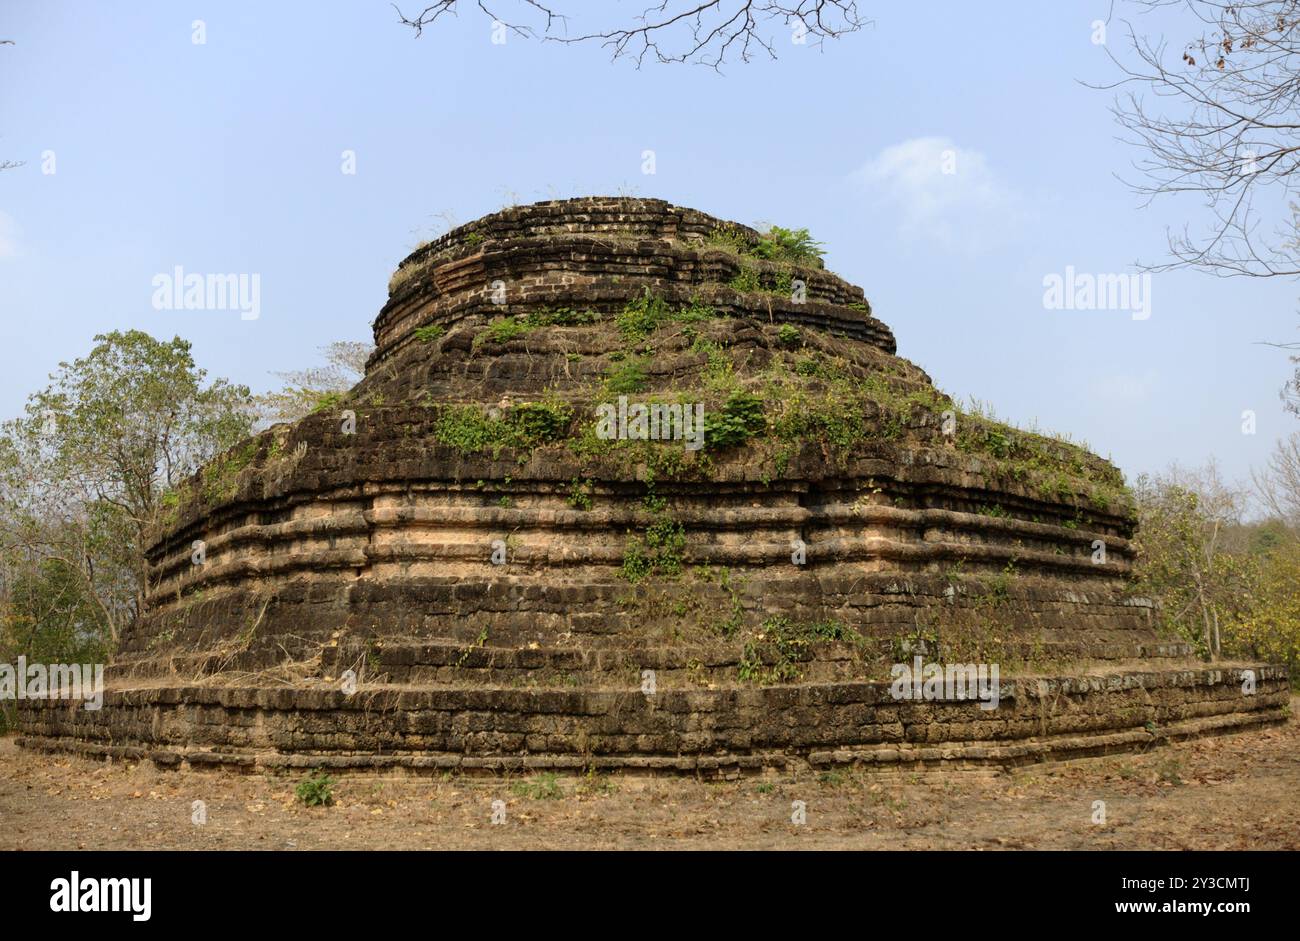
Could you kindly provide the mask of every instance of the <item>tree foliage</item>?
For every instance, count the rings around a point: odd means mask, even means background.
[[[21,654],[55,642],[112,646],[142,609],[148,581],[144,549],[149,530],[158,524],[164,509],[163,495],[195,472],[202,463],[249,434],[254,416],[249,389],[220,380],[207,382],[205,371],[195,366],[189,343],[177,337],[163,342],[137,330],[100,335],[88,356],[61,364],[45,388],[29,396],[24,415],[0,425],[0,562],[3,566],[5,615],[2,643]]]
[[[1161,615],[1167,626],[1198,646],[1203,653],[1217,655],[1221,648],[1221,624],[1237,612],[1247,574],[1241,558],[1229,550],[1228,534],[1241,523],[1245,501],[1244,494],[1225,485],[1212,465],[1201,472],[1188,472],[1175,468],[1164,475],[1140,477],[1134,488],[1140,515],[1137,543],[1140,563],[1139,576],[1142,587],[1161,601]]]
[[[1168,632],[1192,642],[1203,655],[1213,659],[1222,656],[1287,664],[1294,674],[1300,664],[1300,529],[1281,514],[1246,522],[1247,491],[1224,484],[1213,464],[1195,472],[1174,468],[1165,474],[1140,476],[1134,488],[1139,510],[1137,586],[1159,603],[1160,616]],[[1283,482],[1274,481],[1274,493],[1280,507],[1289,505]],[[1289,497],[1300,500],[1300,490]]]

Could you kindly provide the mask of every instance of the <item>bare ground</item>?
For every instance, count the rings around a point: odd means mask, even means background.
[[[685,778],[615,776],[482,778],[341,775],[335,783],[333,806],[307,808],[293,794],[302,777],[157,770],[150,764],[116,764],[26,752],[11,737],[0,739],[0,849],[630,849],[657,848],[702,849],[1300,849],[1300,726],[1293,697],[1291,718],[1285,725],[1248,733],[1170,745],[1144,753],[1026,767],[1006,772],[938,772],[926,774],[857,771],[754,777],[717,783]],[[191,822],[195,799],[206,803],[207,823]],[[790,822],[796,800],[806,805],[806,824]],[[492,825],[493,801],[504,801],[505,823]],[[1093,823],[1095,801],[1105,801],[1106,823]]]

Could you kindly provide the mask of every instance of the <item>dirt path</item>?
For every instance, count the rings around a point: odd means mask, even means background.
[[[343,776],[334,784],[335,805],[308,809],[297,802],[293,791],[301,777],[158,771],[150,765],[123,765],[29,753],[0,738],[0,849],[194,849],[755,848],[914,849],[1025,848],[1062,849],[1300,849],[1300,723],[1293,717],[1284,727],[1169,746],[1154,752],[1019,769],[1008,773],[891,774],[860,772],[770,776],[716,784],[687,779],[614,777],[418,778]],[[198,826],[191,820],[193,800],[206,802],[207,822]],[[806,824],[791,824],[794,801],[806,804]],[[493,801],[504,801],[505,823],[492,825]],[[1105,801],[1106,824],[1093,824],[1094,801]]]

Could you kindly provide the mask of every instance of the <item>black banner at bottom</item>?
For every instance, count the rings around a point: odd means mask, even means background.
[[[1282,897],[1294,859],[1289,854],[1265,852],[1143,853],[951,853],[929,852],[855,853],[568,853],[545,857],[536,853],[338,852],[149,852],[9,853],[1,857],[9,926],[34,921],[148,930],[196,924],[195,918],[256,917],[261,925],[340,930],[351,926],[375,928],[375,919],[418,918],[436,912],[468,919],[485,918],[485,926],[560,927],[572,917],[590,926],[592,916],[613,918],[637,931],[707,918],[740,925],[760,916],[766,928],[787,920],[803,929],[824,919],[829,924],[865,917],[873,930],[895,924],[915,929],[936,919],[959,918],[968,930],[984,920],[1046,915],[1059,925],[1178,923],[1196,919],[1218,926],[1260,914],[1278,917],[1290,907]]]

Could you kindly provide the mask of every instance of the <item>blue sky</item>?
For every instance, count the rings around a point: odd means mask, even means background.
[[[874,26],[819,49],[779,40],[780,61],[730,65],[721,76],[701,67],[613,64],[601,48],[491,40],[491,24],[471,8],[414,39],[386,2],[65,3],[54,0],[6,0],[0,34],[17,45],[0,47],[0,158],[27,162],[0,175],[0,416],[12,416],[59,362],[86,353],[96,332],[132,328],[191,339],[201,366],[261,391],[275,384],[271,371],[317,364],[319,347],[335,339],[365,339],[396,264],[417,242],[511,202],[621,191],[667,199],[727,218],[808,228],[828,247],[828,266],[861,286],[907,356],[953,396],[976,396],[1005,417],[1080,437],[1131,475],[1216,457],[1231,478],[1262,462],[1277,438],[1300,428],[1277,398],[1289,370],[1284,353],[1258,342],[1295,338],[1298,287],[1290,281],[1223,280],[1189,271],[1153,275],[1149,320],[1121,311],[1046,311],[1043,278],[1051,273],[1132,273],[1135,260],[1162,260],[1166,229],[1204,218],[1194,201],[1145,207],[1118,179],[1136,155],[1118,140],[1108,94],[1082,85],[1116,78],[1091,25],[1109,13],[1109,2],[861,4]],[[235,312],[154,310],[152,278],[179,265],[190,272],[249,272],[261,275],[261,317],[247,322]],[[572,12],[609,7],[584,0],[556,0]],[[1242,411],[1257,413],[1257,434],[1242,435]],[[356,152],[356,175],[340,172],[345,149]],[[655,151],[655,175],[641,173],[644,150]],[[206,43],[191,42],[195,19],[205,22]],[[42,173],[46,151],[53,151],[55,173]],[[1115,21],[1107,39],[1117,49],[1122,39]],[[933,169],[948,152],[955,172]]]

